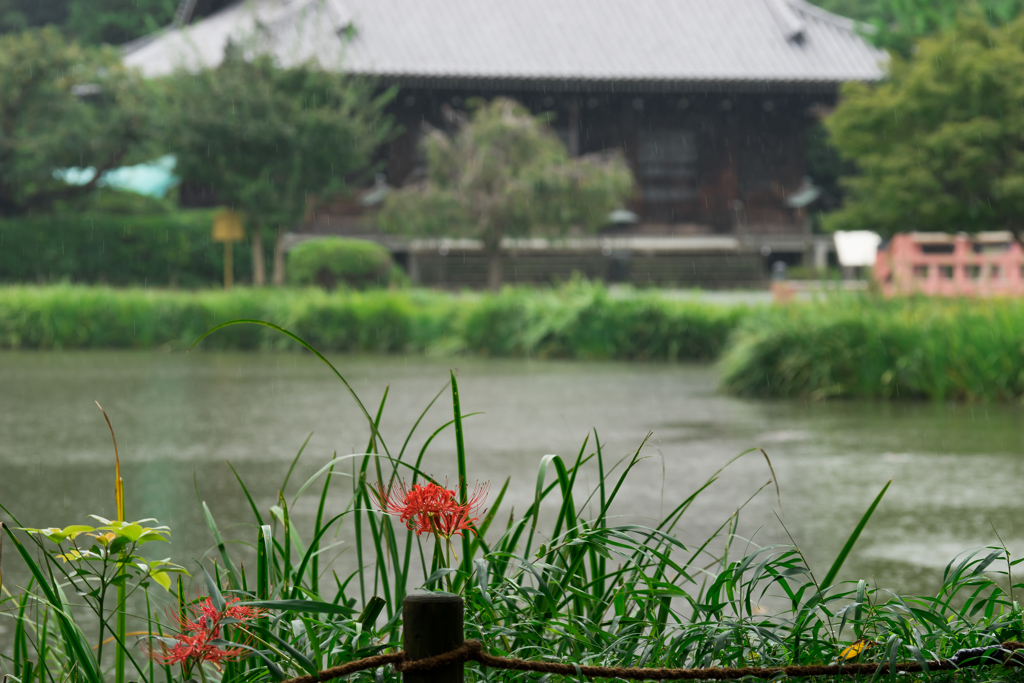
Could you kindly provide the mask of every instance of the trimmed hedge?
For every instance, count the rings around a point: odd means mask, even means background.
[[[0,221],[0,282],[13,283],[37,282],[44,283],[67,281],[72,283],[151,286],[210,287],[223,281],[223,245],[210,239],[214,211],[202,210],[150,215],[68,214],[6,219]],[[235,280],[240,282],[251,281],[252,258],[249,244],[242,242],[234,245]]]
[[[287,272],[289,283],[300,286],[319,286],[332,291],[339,285],[360,289],[387,286],[394,280],[401,280],[396,275],[396,266],[387,248],[373,241],[335,237],[324,237],[306,240],[292,248],[288,255]]]

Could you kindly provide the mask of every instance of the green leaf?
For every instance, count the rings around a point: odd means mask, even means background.
[[[334,614],[345,616],[351,614],[351,609],[343,605],[311,600],[291,599],[281,600],[260,600],[237,603],[241,605],[283,611],[292,611],[302,613],[311,613]]]
[[[365,632],[369,632],[373,630],[377,618],[386,605],[386,601],[382,598],[378,596],[372,596],[357,620]]]
[[[82,533],[92,532],[97,530],[93,527],[82,525],[72,525],[62,529],[56,528],[34,529],[36,528],[21,528],[19,529],[33,535],[41,535],[55,543],[60,543],[70,537],[74,537]]]
[[[226,602],[216,582],[203,565],[200,565],[204,575],[207,588],[210,594],[211,601],[218,612],[224,612],[226,607]]]
[[[864,514],[846,542],[823,580],[821,584],[821,590],[823,591],[830,587],[837,576],[846,559],[857,541],[859,537],[887,490],[891,484],[891,480],[889,480],[877,496]]]

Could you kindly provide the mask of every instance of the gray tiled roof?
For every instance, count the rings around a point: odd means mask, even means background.
[[[863,41],[852,22],[799,0],[246,0],[180,30],[172,29],[127,47],[126,62],[154,76],[176,68],[218,64],[229,39],[249,50],[272,52],[284,66],[314,59],[327,68],[398,79],[536,81],[579,81],[592,83],[703,84],[713,83],[756,84],[788,83],[829,84],[852,80],[876,80],[884,76],[886,56]]]

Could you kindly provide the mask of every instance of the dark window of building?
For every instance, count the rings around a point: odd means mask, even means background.
[[[965,276],[971,279],[976,279],[980,277],[981,269],[980,265],[968,265],[964,266],[964,270]]]
[[[992,279],[997,280],[1001,278],[1001,269],[999,265],[990,265],[989,276]]]
[[[939,265],[939,274],[942,279],[952,279],[954,274],[954,269],[952,265]]]
[[[916,278],[923,279],[927,278],[929,273],[929,266],[925,265],[915,265],[913,268],[913,273]]]
[[[954,251],[954,244],[944,243],[946,244],[921,244],[920,247],[923,254],[952,254]]]

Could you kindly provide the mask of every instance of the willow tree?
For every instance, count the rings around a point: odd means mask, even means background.
[[[308,65],[285,69],[276,67],[267,56],[248,61],[231,52],[219,67],[194,74],[182,72],[170,78],[165,133],[167,149],[177,156],[176,172],[186,181],[209,187],[220,202],[242,213],[252,240],[254,285],[266,284],[266,246],[274,242],[274,284],[284,284],[283,235],[304,218],[308,197],[328,197],[360,185],[371,170],[377,148],[392,135],[390,119],[383,110],[393,93],[380,91],[371,84]]]
[[[495,290],[501,283],[501,244],[504,237],[562,236],[571,229],[594,231],[605,223],[608,213],[629,195],[634,181],[621,153],[592,154],[571,158],[556,134],[546,123],[512,100],[500,98],[476,108],[470,117],[461,119],[453,136],[431,128],[423,140],[427,170],[425,179],[388,195],[377,221],[385,231],[436,237],[466,237],[479,240],[489,261],[489,286]]]

